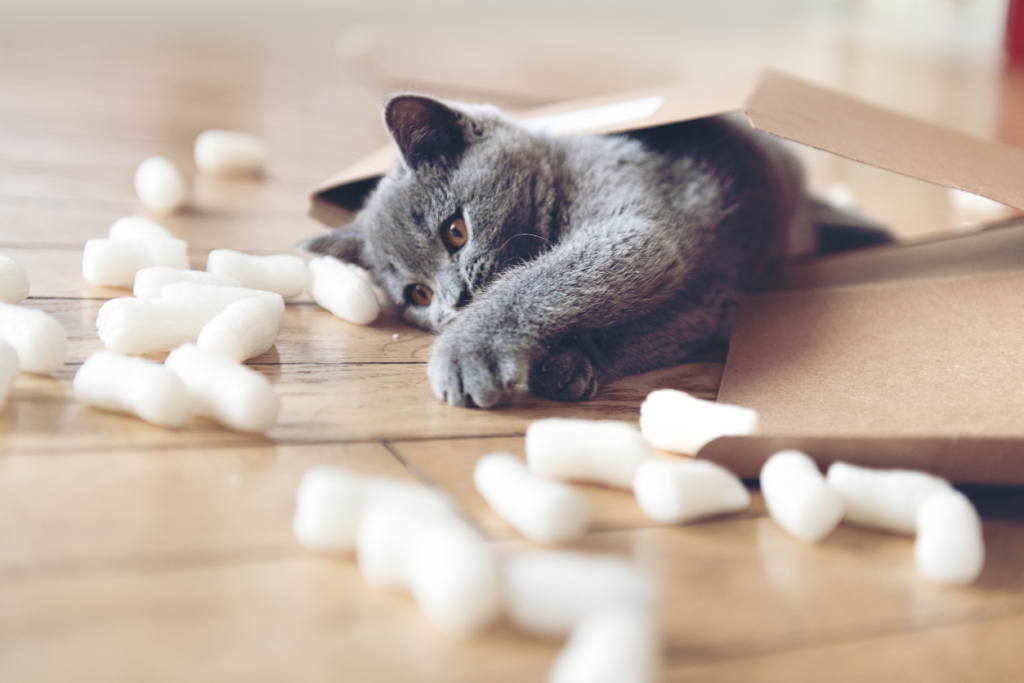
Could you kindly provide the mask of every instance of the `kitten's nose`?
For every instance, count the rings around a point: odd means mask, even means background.
[[[463,290],[455,304],[455,308],[459,309],[467,305],[472,300],[472,296],[467,290]]]

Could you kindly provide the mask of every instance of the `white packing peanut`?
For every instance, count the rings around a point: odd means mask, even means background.
[[[650,578],[622,558],[563,551],[534,551],[511,556],[504,564],[505,592],[509,617],[513,625],[530,633],[548,637],[563,637],[582,619],[614,606],[625,605],[654,612],[656,589]]]
[[[28,296],[30,288],[30,283],[26,272],[20,264],[8,257],[0,255],[0,302],[11,304],[17,304]]]
[[[551,418],[532,422],[527,429],[525,440],[527,461],[531,472],[544,477],[599,483],[614,487],[631,490],[635,473],[640,464],[654,455],[652,447],[634,427],[623,422]]]
[[[162,296],[163,287],[169,284],[177,282],[186,282],[197,284],[240,287],[241,283],[233,278],[213,274],[201,271],[173,268],[165,266],[152,266],[139,270],[135,275],[133,293],[137,298],[158,298]]]
[[[83,250],[82,273],[85,280],[91,284],[129,288],[133,286],[136,273],[141,269],[153,266],[166,266],[172,268],[187,270],[189,266],[187,255],[187,245],[186,241],[170,238],[113,240],[106,238],[95,238],[87,241]]]
[[[922,501],[930,494],[938,490],[948,490],[952,487],[945,479],[923,472],[893,469],[886,470],[865,468],[841,462],[835,462],[828,468],[827,477],[828,484],[843,497],[845,505],[845,520],[855,524],[880,528],[900,533],[912,534],[916,532],[917,514]]]
[[[398,499],[407,505],[416,505],[437,512],[449,511],[451,507],[448,501],[415,482],[392,478],[361,475],[340,467],[330,466],[319,466],[310,469],[305,473],[297,490],[295,515],[293,519],[293,531],[298,541],[305,547],[313,551],[332,554],[350,553],[354,551],[359,520],[365,508],[372,501]]]
[[[189,399],[185,385],[177,375],[162,364],[105,351],[97,351],[88,358],[78,370],[73,381],[73,394],[79,402],[107,410],[135,415],[148,422],[167,427],[181,426],[187,412]]]
[[[305,289],[306,265],[302,257],[290,254],[283,254],[263,256],[247,254],[227,249],[217,249],[210,252],[207,262],[206,271],[238,280],[243,287],[260,290],[275,292],[283,297],[293,297],[299,295]]]
[[[402,590],[410,592],[425,616],[440,629],[452,635],[465,636],[481,630],[497,620],[502,608],[501,583],[496,560],[490,547],[460,519],[450,512],[443,512],[397,499],[372,501],[362,516],[357,530],[356,553],[361,573],[368,585],[376,588]]]
[[[199,333],[196,344],[199,348],[219,353],[239,362],[261,355],[272,347],[280,330],[280,326],[273,307],[262,299],[248,298],[234,302],[207,323]]]
[[[554,663],[548,678],[548,683],[652,683],[657,677],[659,654],[657,630],[649,610],[626,606],[617,606],[596,613],[584,619],[573,627],[568,642]]]
[[[442,631],[455,636],[467,636],[480,631],[491,625],[501,616],[504,607],[501,578],[496,557],[491,547],[461,520],[432,523],[421,537],[416,538],[413,548],[410,590],[423,615]]]
[[[644,436],[655,448],[677,453],[696,455],[705,444],[721,436],[740,436],[757,434],[761,425],[758,412],[748,408],[699,399],[684,392],[670,389],[651,391],[641,406],[640,426]]]
[[[331,256],[326,256],[311,260],[307,267],[307,279],[306,288],[317,304],[339,318],[355,324],[367,325],[373,322],[379,314],[380,308],[377,298],[372,288],[356,271],[353,267]]]
[[[160,156],[146,158],[138,167],[134,179],[134,187],[138,197],[145,208],[157,214],[165,214],[173,212],[182,206],[186,198],[186,187],[184,178],[177,166],[168,158]]]
[[[68,345],[66,331],[54,318],[43,312],[22,306],[0,303],[0,338],[8,343],[18,354],[20,370],[27,373],[49,374],[59,370],[66,360]]]
[[[196,341],[203,327],[225,308],[206,300],[144,299],[125,297],[108,300],[99,308],[96,321],[98,335],[108,350],[124,354],[140,354],[169,351],[185,343]]]
[[[260,175],[263,171],[267,156],[267,145],[261,137],[253,134],[229,130],[211,129],[198,134],[194,144],[194,159],[197,167],[201,173],[213,175]]]
[[[799,451],[787,450],[775,454],[766,461],[760,473],[760,486],[769,514],[775,522],[791,535],[807,543],[816,543],[832,532],[842,519],[844,512],[843,498],[837,491],[830,487],[813,460]]]
[[[917,520],[917,536],[914,548],[914,557],[919,572],[932,581],[951,584],[969,584],[975,581],[983,569],[985,553],[981,519],[972,503],[959,491],[950,489],[933,491],[919,505]]]
[[[644,463],[638,468],[634,481],[634,490],[638,503],[643,511],[654,520],[666,524],[684,523],[705,517],[742,510],[749,506],[751,499],[748,491],[739,478],[723,467],[706,460],[672,460],[652,459]]]
[[[247,298],[257,298],[263,300],[272,306],[274,310],[279,323],[283,322],[285,314],[285,304],[283,298],[277,293],[248,288],[194,283],[188,282],[176,282],[165,285],[161,292],[162,298],[189,302],[213,304],[219,310],[223,310],[232,303]]]
[[[5,405],[9,390],[19,372],[19,361],[17,353],[12,346],[0,338],[0,409]]]
[[[493,453],[478,460],[472,477],[477,490],[496,513],[528,539],[539,543],[552,544],[568,543],[585,535],[589,521],[589,512],[586,500],[569,485],[540,478],[530,472],[518,458],[508,453]]]
[[[112,224],[109,230],[108,239],[117,241],[124,240],[174,238],[173,234],[163,226],[149,218],[142,216],[134,215],[119,219]]]
[[[188,391],[190,402],[189,411],[194,414],[212,419],[233,430],[250,433],[264,433],[274,426],[280,409],[280,402],[269,381],[260,373],[218,353],[201,349],[189,342],[170,352],[165,362],[165,366],[180,376]]]

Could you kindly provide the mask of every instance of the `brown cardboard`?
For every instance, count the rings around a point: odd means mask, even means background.
[[[755,127],[791,140],[898,173],[953,188],[969,191],[1024,210],[1024,185],[1017,180],[1024,176],[1024,151],[923,122],[768,69],[757,74],[710,82],[686,83],[642,89],[550,105],[513,114],[524,123],[542,117],[606,108],[659,97],[660,104],[646,116],[601,122],[573,129],[572,134],[621,132],[731,112],[743,112]],[[311,214],[332,227],[347,222],[376,178],[384,174],[398,157],[393,145],[388,145],[324,182],[312,193]]]
[[[718,400],[753,407],[762,412],[764,437],[728,437],[708,443],[699,455],[721,462],[746,478],[756,478],[765,458],[788,446],[805,450],[824,466],[837,459],[877,467],[901,467],[928,470],[962,483],[1024,485],[1024,225],[1010,226],[921,244],[880,247],[788,266],[740,306]],[[575,112],[631,111],[632,104],[657,102],[640,116],[583,116],[568,133],[602,133],[636,129],[729,112],[743,112],[755,127],[794,141],[915,178],[979,194],[1024,211],[1024,151],[938,127],[772,71],[722,82],[673,85],[562,103],[517,114],[523,122]],[[398,155],[390,145],[325,182],[313,192],[311,213],[330,225],[342,225]]]

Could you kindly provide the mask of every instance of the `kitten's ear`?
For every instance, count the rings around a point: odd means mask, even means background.
[[[337,230],[327,234],[305,240],[298,245],[298,249],[303,252],[329,255],[346,262],[355,264],[365,268],[369,268],[364,257],[365,240],[360,227],[350,227],[343,229]]]
[[[391,97],[384,103],[383,114],[386,127],[400,150],[408,167],[415,170],[426,163],[446,167],[453,166],[468,146],[467,122],[465,115],[432,98],[416,95],[399,94]]]

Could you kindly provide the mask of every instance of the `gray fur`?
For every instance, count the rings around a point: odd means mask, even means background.
[[[454,405],[487,408],[498,404],[525,383],[537,395],[560,400],[590,399],[602,385],[622,377],[676,364],[710,340],[727,338],[738,297],[786,251],[787,230],[804,220],[806,205],[799,167],[776,142],[740,121],[719,117],[623,135],[553,138],[528,132],[490,106],[448,105],[418,95],[397,95],[385,102],[384,119],[404,158],[381,180],[350,227],[303,244],[308,251],[332,254],[364,266],[395,303],[404,322],[439,333],[427,370],[436,395]],[[443,223],[461,212],[471,235],[465,247],[451,255],[438,236]],[[423,309],[404,301],[407,285],[425,283],[435,292],[431,305]]]

